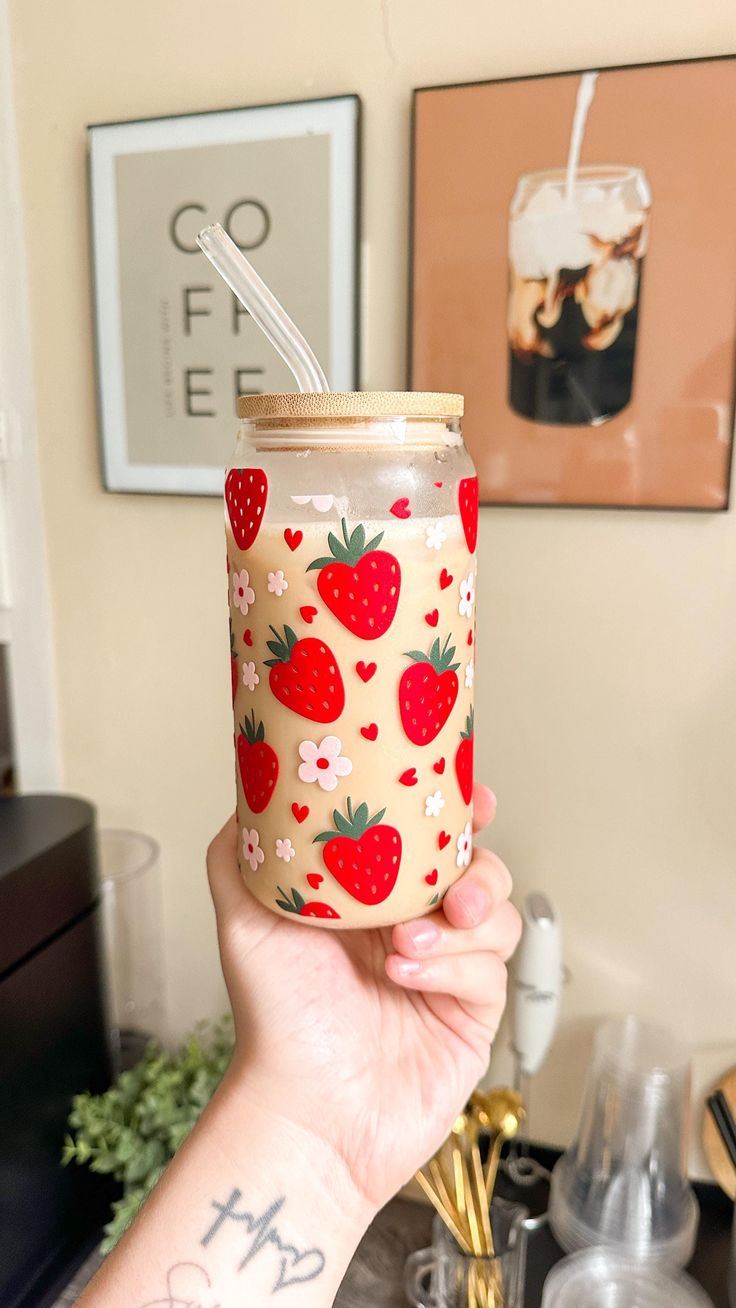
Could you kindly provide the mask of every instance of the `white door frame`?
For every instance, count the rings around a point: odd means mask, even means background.
[[[10,19],[7,0],[0,0],[0,642],[6,645],[16,781],[19,792],[59,789],[61,772],[51,613],[37,446],[29,306],[26,276],[25,243],[12,72]]]

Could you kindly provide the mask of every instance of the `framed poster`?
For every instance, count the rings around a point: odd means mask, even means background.
[[[500,504],[725,509],[728,503],[734,412],[734,361],[736,353],[736,175],[736,59],[731,57],[531,77],[417,90],[414,96],[410,375],[412,387],[465,392],[465,436],[477,464],[483,501]]]
[[[236,394],[294,390],[291,373],[197,247],[194,235],[209,223],[221,222],[307,337],[335,390],[357,389],[358,349],[359,97],[352,96],[91,126],[88,130],[90,198],[99,411],[104,482],[108,490],[221,494],[224,468],[233,448],[236,428]]]

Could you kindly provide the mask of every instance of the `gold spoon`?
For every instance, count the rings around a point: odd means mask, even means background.
[[[521,1096],[511,1088],[497,1088],[488,1092],[475,1091],[471,1097],[471,1109],[476,1114],[479,1126],[492,1137],[485,1168],[485,1186],[486,1196],[489,1204],[494,1190],[501,1151],[505,1141],[514,1138],[523,1123],[526,1113]]]

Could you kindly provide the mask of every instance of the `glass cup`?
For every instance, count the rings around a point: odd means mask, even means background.
[[[496,1254],[491,1257],[475,1257],[467,1255],[462,1251],[439,1216],[433,1220],[433,1245],[409,1256],[405,1267],[404,1290],[409,1303],[415,1308],[523,1308],[527,1242],[527,1235],[524,1223],[529,1213],[525,1208],[497,1199],[491,1204],[491,1220]]]
[[[641,168],[599,165],[579,168],[571,198],[567,199],[565,170],[538,171],[520,175],[511,205],[509,232],[509,295],[507,324],[509,351],[509,406],[521,416],[541,424],[600,425],[627,406],[631,399],[642,272],[648,237],[651,193]]]
[[[159,846],[150,836],[131,830],[103,829],[98,832],[98,853],[101,899],[101,912],[106,969],[108,1018],[110,1023],[114,1074],[131,1068],[143,1055],[147,1043],[153,1036],[160,1037],[164,1014],[163,947]]]
[[[460,433],[461,396],[410,393],[333,393],[242,397],[238,409],[243,420],[225,490],[240,869],[251,892],[267,907],[294,920],[335,928],[384,926],[421,915],[438,902],[470,862],[472,822],[474,626],[479,485]]]
[[[557,1163],[552,1173],[549,1220],[558,1243],[568,1252],[591,1246],[610,1246],[643,1262],[684,1265],[692,1255],[698,1226],[698,1204],[687,1180],[686,1157],[690,1075],[688,1058],[668,1032],[629,1016],[606,1021],[598,1030],[587,1080],[577,1139]]]

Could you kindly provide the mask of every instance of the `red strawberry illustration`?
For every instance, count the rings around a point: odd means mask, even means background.
[[[353,812],[351,799],[347,799],[347,818],[336,809],[333,813],[334,829],[315,836],[315,843],[324,841],[323,859],[327,869],[350,896],[364,904],[379,904],[389,896],[395,885],[401,861],[402,844],[398,829],[381,823],[385,808],[370,818],[367,804],[363,803]]]
[[[449,634],[441,650],[439,637],[433,643],[428,654],[414,650],[405,655],[414,661],[402,674],[399,685],[399,703],[402,725],[409,740],[418,745],[426,745],[435,739],[447,720],[455,703],[459,688],[456,673],[459,664],[452,662],[455,652],[455,646],[448,647],[451,638]]]
[[[466,804],[470,803],[472,798],[473,786],[474,722],[473,708],[466,719],[466,730],[461,733],[461,742],[457,750],[455,758],[455,769],[460,790],[463,799]]]
[[[273,795],[279,772],[279,763],[277,755],[273,748],[265,742],[265,731],[262,721],[256,727],[255,714],[252,710],[250,717],[246,717],[241,727],[237,742],[237,756],[240,775],[247,805],[253,813],[260,813],[266,809]]]
[[[266,474],[260,469],[230,469],[225,482],[225,499],[235,542],[241,550],[249,549],[257,537],[263,518],[267,499],[268,487]]]
[[[460,514],[468,548],[471,553],[475,553],[478,531],[479,495],[479,485],[477,476],[463,479],[459,482],[458,493]]]
[[[230,619],[230,654],[232,701],[234,705],[238,683],[238,657],[235,648],[235,637],[232,622]]]
[[[290,626],[285,626],[283,636],[271,625],[275,640],[266,642],[274,657],[264,663],[270,668],[269,682],[272,693],[284,705],[304,717],[320,723],[334,722],[343,711],[345,700],[344,686],[335,656],[326,644],[316,637],[299,638]]]
[[[377,548],[383,537],[382,532],[367,543],[365,529],[362,523],[349,533],[347,521],[342,519],[343,543],[332,533],[327,537],[332,556],[317,559],[310,564],[307,571],[319,570],[318,590],[327,607],[350,632],[365,640],[372,640],[381,636],[388,630],[396,613],[401,583],[400,565],[394,555]]]
[[[310,917],[326,919],[339,920],[340,916],[332,907],[323,902],[317,901],[306,902],[298,890],[293,887],[288,895],[280,886],[276,888],[281,898],[276,900],[276,905],[284,911],[296,914],[302,917]]]

